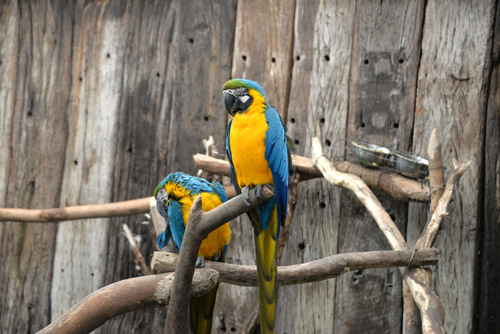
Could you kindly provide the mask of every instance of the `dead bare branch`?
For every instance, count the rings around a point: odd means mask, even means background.
[[[369,252],[337,254],[317,260],[301,264],[284,266],[278,266],[277,281],[279,285],[290,285],[314,282],[337,277],[345,273],[356,270],[374,268],[406,267],[413,254],[413,250],[403,250],[401,251],[373,251]],[[257,286],[256,265],[239,265],[210,261],[205,261],[205,268],[215,269],[219,274],[219,281],[235,285],[246,286]],[[170,272],[175,270],[179,256],[178,254],[164,252],[160,251],[154,253],[151,264],[152,268],[158,272]],[[437,264],[439,257],[439,251],[433,248],[431,249],[423,249],[416,252],[411,262],[411,266],[432,265]]]
[[[337,186],[352,190],[358,198],[364,205],[375,220],[393,249],[407,249],[408,247],[400,232],[369,188],[364,184],[362,180],[354,176],[338,172],[329,162],[324,155],[319,139],[316,137],[312,139],[313,151],[313,158],[319,168],[322,172],[326,180]],[[424,333],[444,333],[444,317],[442,305],[439,299],[429,286],[425,284],[426,272],[421,268],[416,268],[406,273],[400,269],[416,303],[421,312],[422,320],[422,328]]]
[[[186,228],[173,282],[170,306],[168,310],[165,326],[165,332],[172,333],[189,333],[189,328],[188,315],[191,281],[193,276],[194,268],[200,245],[202,240],[206,238],[210,232],[229,221],[272,198],[274,195],[267,187],[263,187],[261,197],[256,196],[255,188],[251,189],[249,193],[249,202],[252,204],[248,207],[244,202],[242,195],[237,196],[214,209],[207,212],[203,212],[202,207],[201,196],[198,196],[194,202],[190,212],[189,220]]]
[[[149,209],[149,203],[150,197],[113,203],[73,206],[63,208],[39,209],[0,208],[0,221],[25,222],[41,222],[41,223],[93,218],[124,216],[148,213]]]
[[[92,293],[38,333],[43,334],[69,334],[88,333],[99,327],[107,320],[124,313],[148,308],[165,306],[169,304],[169,295],[174,273],[151,275],[122,280],[104,287]],[[218,282],[218,273],[212,269],[197,269],[194,275],[191,296],[196,297],[206,295]]]
[[[129,227],[125,224],[123,224],[123,227],[124,233],[134,254],[136,261],[135,259],[136,264],[140,266],[142,274],[145,275],[150,275],[151,273],[145,262],[145,260],[141,252],[137,243],[137,241],[133,235]]]
[[[393,172],[382,170],[371,169],[352,163],[337,162],[332,164],[338,171],[355,175],[361,178],[366,184],[372,188],[384,191],[394,198],[403,201],[430,202],[430,190],[429,186],[408,178],[404,177]],[[321,172],[313,165],[313,161],[308,158],[296,155],[292,155],[292,163],[291,170],[292,174],[297,174],[299,182],[313,178],[322,177]],[[229,163],[225,160],[213,158],[201,154],[197,154],[193,156],[195,164],[199,169],[205,170],[212,174],[230,176],[230,170]]]

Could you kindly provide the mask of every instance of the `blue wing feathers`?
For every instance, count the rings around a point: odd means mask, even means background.
[[[185,228],[184,224],[181,204],[177,201],[170,201],[168,205],[168,211],[169,223],[168,227],[171,231],[172,237],[179,250],[181,248],[182,242],[184,236]]]
[[[278,215],[278,219],[282,224],[286,215],[286,207],[288,192],[288,154],[284,127],[281,119],[278,113],[273,107],[269,107],[265,112],[266,119],[269,126],[266,135],[265,143],[266,147],[265,156],[268,161],[273,177]]]

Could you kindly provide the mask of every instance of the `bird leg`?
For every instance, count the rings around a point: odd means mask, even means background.
[[[261,184],[256,186],[256,195],[258,199],[261,198],[264,186],[266,187],[274,193],[275,191],[274,187],[270,184],[268,183],[263,185]]]

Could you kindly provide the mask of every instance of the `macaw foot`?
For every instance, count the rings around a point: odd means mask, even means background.
[[[251,206],[250,200],[249,193],[250,188],[248,186],[244,186],[241,191],[243,196],[243,200],[246,206]]]
[[[257,185],[256,188],[256,194],[257,198],[260,198],[262,195],[263,188],[264,186],[270,190],[274,193],[275,192],[274,187],[270,184],[266,184],[262,185]]]
[[[203,255],[200,255],[197,259],[195,264],[195,268],[204,268],[204,262],[205,260]]]

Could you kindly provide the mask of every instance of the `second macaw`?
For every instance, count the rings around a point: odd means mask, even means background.
[[[168,175],[155,189],[154,196],[157,202],[157,208],[160,214],[168,220],[166,229],[156,239],[161,250],[168,242],[171,237],[176,245],[180,249],[183,241],[185,229],[188,222],[189,214],[192,204],[197,196],[202,196],[202,210],[207,211],[212,210],[227,200],[227,196],[223,187],[217,182],[210,183],[206,180],[188,175],[181,172],[177,172]],[[204,296],[191,299],[190,314],[191,326],[194,333],[211,333],[212,318],[218,286]],[[212,232],[202,241],[198,255],[208,259],[224,262],[227,246],[230,242],[231,230],[228,222]]]
[[[259,291],[259,308],[261,333],[273,333],[275,324],[276,279],[277,263],[277,241],[279,237],[280,225],[285,222],[288,191],[289,154],[284,126],[280,117],[275,108],[269,105],[263,88],[257,83],[249,80],[241,79],[233,79],[226,82],[222,87],[225,107],[232,118],[227,130],[226,139],[226,151],[231,167],[231,177],[237,193],[242,193],[247,196],[249,187],[262,186],[268,184],[274,187],[275,197],[248,213],[254,228],[254,233]]]

